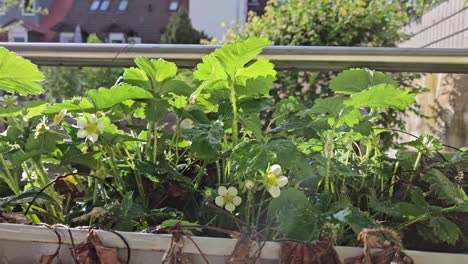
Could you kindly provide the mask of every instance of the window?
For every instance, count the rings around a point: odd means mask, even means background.
[[[25,28],[21,26],[19,26],[12,28],[8,33],[8,41],[11,42],[28,42],[28,32]]]
[[[22,15],[25,16],[30,16],[34,15],[35,5],[35,0],[24,0],[22,11]]]
[[[118,6],[118,10],[121,11],[125,11],[127,9],[128,5],[128,0],[121,0]]]
[[[99,8],[100,11],[105,11],[109,8],[110,2],[110,0],[103,0],[100,6],[100,10]]]
[[[256,5],[254,6],[259,5],[259,1],[257,0],[248,0],[248,5]]]
[[[6,5],[5,0],[0,0],[0,15],[2,15],[6,13]]]
[[[142,42],[141,37],[128,37],[128,43],[133,44],[138,44]]]
[[[90,11],[94,11],[98,10],[99,5],[100,7],[101,0],[93,0],[91,4],[89,9]]]
[[[178,0],[170,0],[169,7],[169,11],[177,11],[179,2]]]
[[[123,33],[109,33],[109,38],[108,42],[111,43],[125,43],[125,38]]]
[[[74,33],[72,32],[61,32],[59,36],[59,41],[62,43],[73,43],[74,41]]]

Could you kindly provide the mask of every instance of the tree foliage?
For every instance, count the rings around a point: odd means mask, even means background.
[[[202,32],[200,32],[193,28],[188,12],[185,8],[180,8],[177,13],[170,18],[169,22],[166,27],[165,32],[161,36],[160,42],[164,44],[199,44],[201,39],[205,39],[208,37]]]
[[[321,0],[286,0],[282,1],[270,0],[267,4],[263,15],[249,13],[247,24],[240,31],[232,29],[227,32],[226,40],[237,40],[252,37],[265,37],[272,41],[273,45],[324,46],[393,47],[407,38],[400,30],[412,19],[422,12],[421,10],[429,5],[428,1],[398,0],[381,1],[369,0],[339,0],[335,1]],[[329,81],[337,74],[332,72],[282,71],[278,73],[276,88],[272,93],[276,101],[292,96],[301,99],[305,104],[309,105],[319,98],[333,95],[334,91],[330,89]],[[390,110],[381,114],[381,123],[399,127],[403,127],[404,123],[394,112],[398,110]],[[409,82],[417,76],[414,74],[400,73],[394,75],[403,86],[409,86]],[[363,72],[366,82],[369,77]]]

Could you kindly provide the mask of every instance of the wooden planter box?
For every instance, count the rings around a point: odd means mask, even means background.
[[[0,224],[0,263],[16,264],[37,263],[42,255],[52,255],[57,249],[57,235],[46,227],[10,224]],[[131,263],[159,263],[165,251],[170,246],[171,235],[160,235],[141,233],[119,232],[127,241],[131,249]],[[226,259],[231,253],[236,243],[235,239],[200,237],[192,237],[201,249],[211,264],[225,263]],[[413,251],[404,251],[407,255],[411,256],[415,263],[434,264],[447,263],[468,263],[468,255]],[[99,237],[105,246],[118,248],[121,261],[125,263],[127,256],[127,251],[121,239],[111,232],[101,231],[96,231]],[[278,263],[280,244],[275,242],[266,242],[261,255],[263,264]],[[73,262],[70,253],[71,240],[66,228],[56,228],[62,239],[60,258],[64,264]],[[192,263],[205,263],[198,250],[189,240],[185,239],[183,251],[187,253]],[[344,247],[337,246],[336,250],[342,259],[353,256],[359,256],[362,252],[362,248]],[[71,229],[75,245],[86,239],[87,230]]]

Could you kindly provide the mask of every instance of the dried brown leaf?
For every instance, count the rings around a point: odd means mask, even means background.
[[[31,220],[30,222],[23,214],[15,213],[1,213],[0,211],[0,223],[4,223],[21,224],[31,224]]]
[[[281,264],[342,264],[331,242],[329,241],[302,242],[296,241],[286,241],[281,244],[280,261]]]

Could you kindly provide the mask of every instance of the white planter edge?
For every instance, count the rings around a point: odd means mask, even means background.
[[[57,235],[49,229],[43,226],[8,224],[0,223],[0,245],[6,241],[25,241],[41,243],[57,243]],[[133,232],[117,232],[124,237],[132,250],[157,251],[164,251],[168,249],[171,239],[171,235],[159,234],[153,234]],[[204,237],[200,237],[194,236],[193,239],[201,249],[205,255],[218,256],[229,256],[231,253],[236,243],[235,239]],[[415,263],[468,263],[468,254],[457,254],[415,251],[407,250],[403,251],[412,258]],[[98,236],[106,247],[126,248],[122,240],[113,233],[101,230],[97,230]],[[262,250],[261,258],[267,260],[274,260],[279,258],[280,243],[274,242],[267,242]],[[339,255],[342,259],[362,254],[362,248],[336,246],[335,248]],[[77,244],[86,239],[88,231],[84,229],[80,229],[72,228],[71,231],[73,235],[74,243]],[[71,241],[67,229],[60,227],[55,228],[61,236],[63,244],[71,245]],[[187,239],[185,239],[183,252],[191,254],[199,254],[198,249]]]

